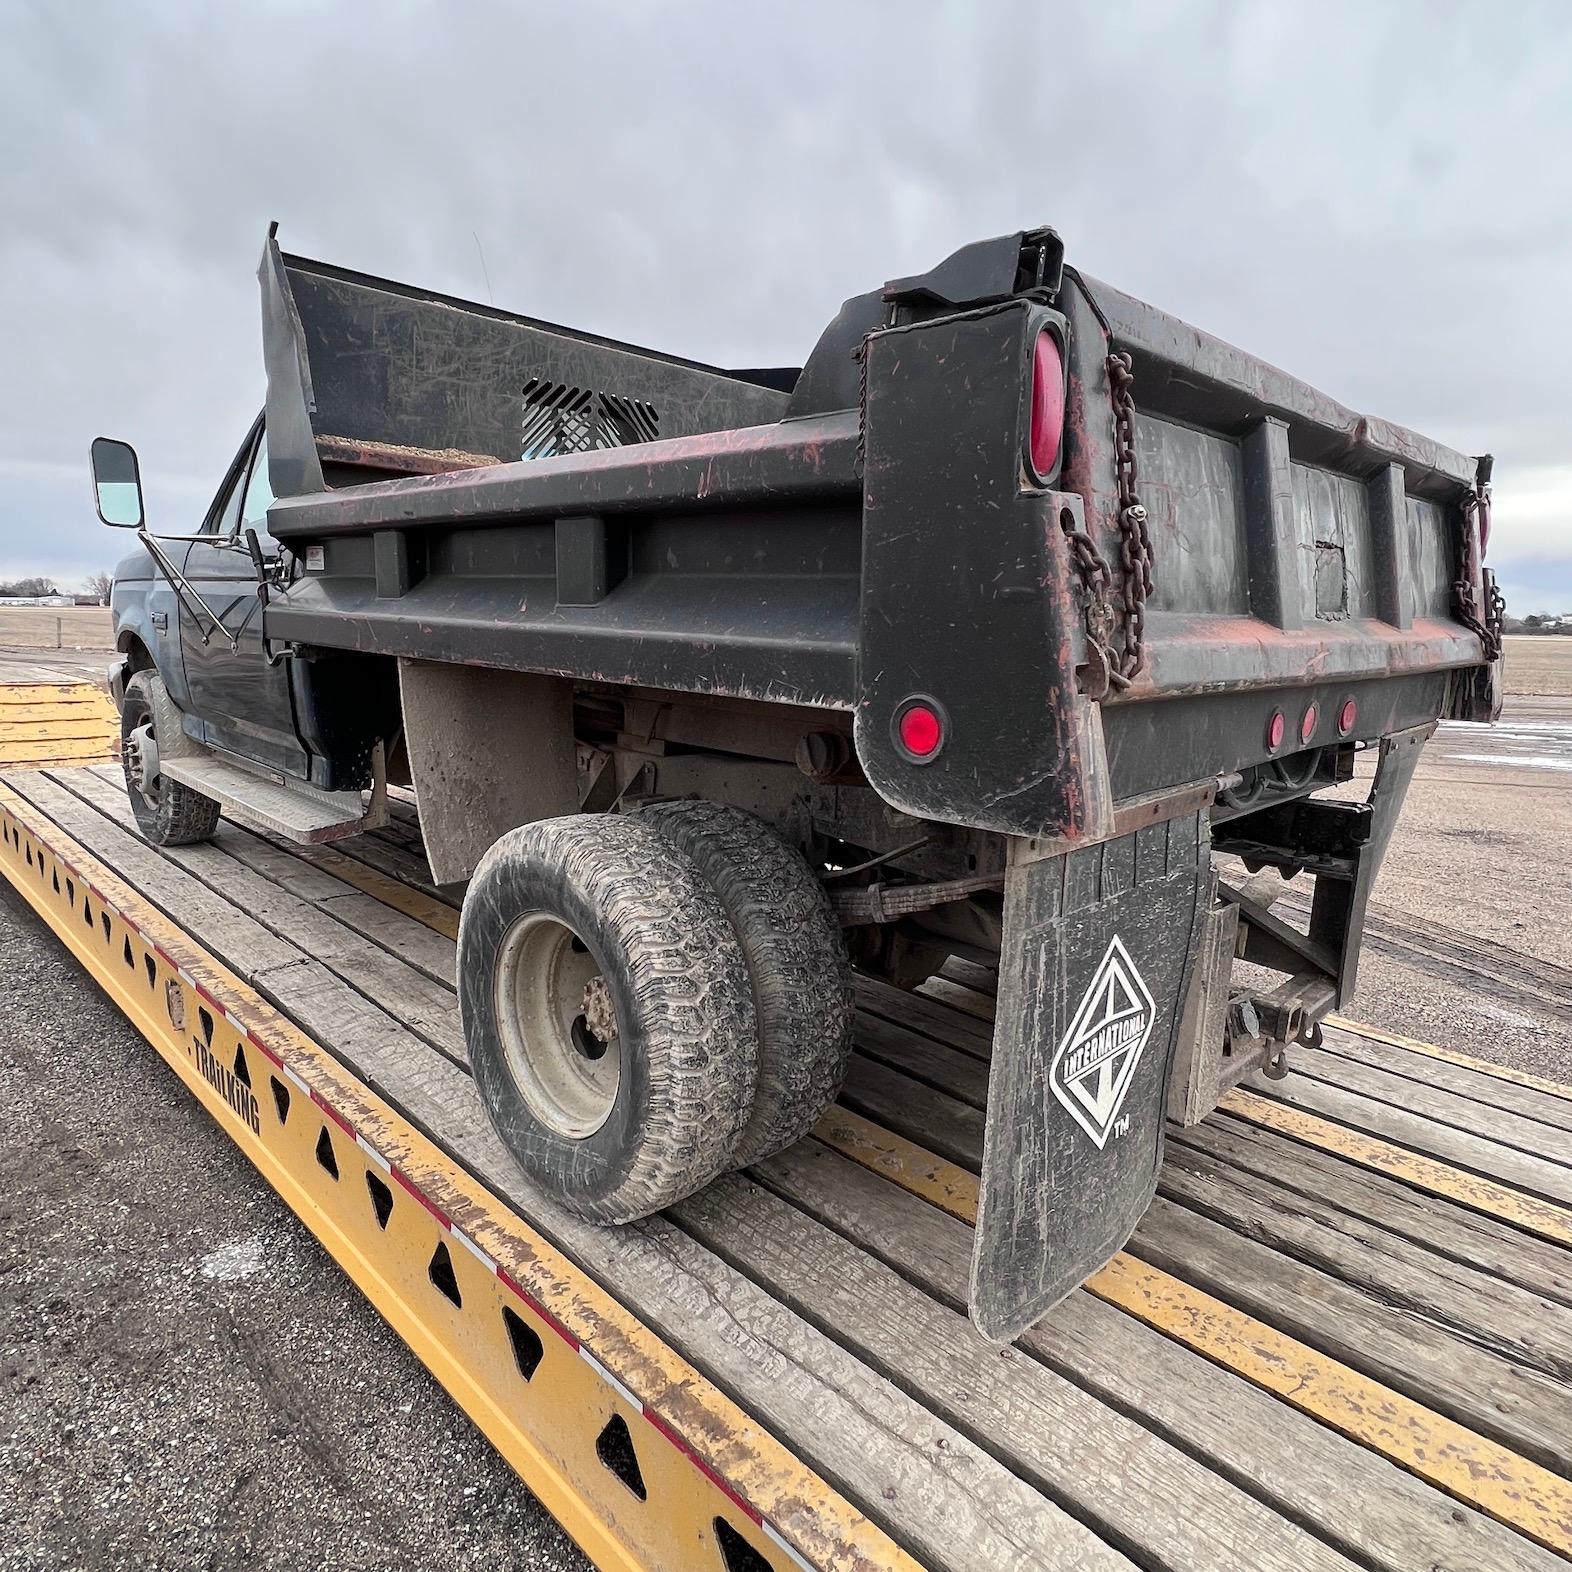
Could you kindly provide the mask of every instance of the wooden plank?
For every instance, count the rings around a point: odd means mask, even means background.
[[[456,960],[457,911],[443,900],[425,895],[326,846],[299,846],[228,821],[220,821],[213,840],[235,859],[317,906],[434,980],[453,989]],[[86,771],[122,793],[124,789],[119,767],[89,766]]]
[[[1572,1483],[1208,1294],[1128,1255],[1121,1255],[1085,1283],[1085,1290],[1348,1436],[1550,1548],[1572,1555]],[[876,1173],[972,1224],[975,1220],[978,1185],[975,1175],[852,1113],[837,1109],[819,1123],[814,1136]]]
[[[455,984],[456,946],[453,940],[422,922],[388,906],[330,872],[326,866],[296,858],[267,839],[241,827],[221,824],[216,843],[237,861],[271,879],[451,991]]]
[[[887,1068],[906,1072],[926,1085],[972,1106],[981,1106],[985,1072],[979,1073],[978,1061],[956,1050],[946,1058],[932,1043],[881,1018],[875,1023],[863,1014],[857,1025],[858,1045],[862,1054]],[[1565,1303],[1571,1264],[1559,1253],[1524,1238],[1516,1229],[1507,1228],[1455,1206],[1455,1218],[1471,1218],[1489,1237],[1477,1242],[1478,1266],[1499,1276],[1501,1260],[1509,1262],[1525,1286]],[[1450,1228],[1436,1228],[1436,1201],[1420,1201],[1389,1182],[1377,1181],[1355,1188],[1354,1211],[1368,1218],[1384,1208],[1423,1227],[1417,1242],[1437,1247],[1437,1237],[1450,1238],[1466,1226],[1454,1220]],[[862,1086],[866,1072],[859,1072],[852,1091],[852,1105],[877,1113],[881,1099],[912,1095],[891,1083]],[[1285,1172],[1304,1165],[1312,1155],[1302,1147],[1278,1144],[1273,1153],[1274,1165],[1259,1170],[1268,1180],[1283,1181]],[[966,1162],[972,1146],[964,1140],[945,1154]],[[1212,1127],[1211,1122],[1191,1132],[1173,1131],[1170,1135],[1203,1137]],[[948,1034],[947,1025],[928,1012],[920,1018]],[[1296,1186],[1307,1194],[1317,1194],[1316,1187]],[[1466,1230],[1459,1236],[1466,1242],[1470,1236]],[[1350,1174],[1358,1172],[1343,1164]]]
[[[1447,1163],[1564,1206],[1572,1202],[1572,1170],[1538,1157],[1357,1092],[1291,1073],[1275,1083],[1252,1077],[1247,1091],[1292,1108],[1306,1111],[1437,1158]],[[1240,1102],[1229,1097],[1222,1105],[1238,1111]]]
[[[853,1054],[841,1095],[842,1104],[919,1142],[946,1159],[975,1171],[983,1148],[984,1112],[962,1103],[860,1054]]]
[[[390,800],[388,822],[369,833],[399,849],[411,850],[424,858],[424,843],[422,834],[417,822],[400,814],[397,810],[397,805]]]
[[[456,1063],[467,1063],[467,1053],[452,990],[413,970],[387,950],[325,912],[239,862],[215,843],[158,849],[161,855],[262,924],[267,930],[333,970],[367,1000],[382,1002],[396,998],[400,1019],[423,1040]],[[135,827],[126,795],[94,775],[67,773],[55,778],[76,797],[125,830]]]
[[[118,732],[118,717],[108,700],[64,700],[33,703],[7,703],[0,699],[0,734],[25,726],[41,723],[67,721],[78,724],[90,723],[107,732]]]
[[[948,976],[940,975],[929,979],[918,988],[918,994],[944,1003],[978,1020],[991,1024],[996,1016],[996,1000],[995,995],[955,981]]]
[[[92,704],[111,714],[115,714],[112,702],[104,691],[92,683],[28,680],[0,682],[0,711],[16,707],[70,703]]]
[[[435,980],[453,987],[458,916],[457,906],[445,895],[426,893],[331,846],[297,845],[244,826],[221,821],[214,840],[239,861],[262,872],[286,889],[314,903]],[[88,772],[123,791],[118,767],[88,766]]]
[[[1160,1194],[1277,1251],[1326,1272],[1384,1302],[1423,1317],[1508,1360],[1564,1381],[1572,1380],[1572,1320],[1560,1306],[1521,1287],[1431,1251],[1328,1204],[1235,1169],[1215,1157],[1186,1146],[1171,1145],[1160,1178]]]
[[[976,1446],[679,1231],[661,1219],[616,1230],[583,1223],[530,1188],[488,1125],[469,1077],[319,962],[292,950],[287,1001],[279,1006],[523,1214],[579,1265],[813,1465],[821,1474],[929,1564],[945,1569],[1055,1568],[1094,1564],[1058,1553],[1063,1516]],[[84,832],[77,839],[241,976],[252,971],[251,946],[281,942],[178,865],[166,860],[52,780],[25,777],[7,782],[60,823],[72,817]],[[257,973],[263,991],[280,976],[272,966]],[[1124,1566],[1111,1551],[1097,1565]]]
[[[1572,1085],[1523,1072],[1437,1045],[1381,1030],[1334,1015],[1327,1018],[1327,1023],[1339,1029],[1369,1040],[1405,1048],[1414,1053],[1470,1068],[1482,1074],[1565,1098],[1572,1098]]]
[[[1336,1155],[1292,1141],[1289,1137],[1220,1114],[1187,1131],[1169,1130],[1167,1153],[1170,1162],[1190,1148],[1224,1160],[1234,1172],[1252,1173],[1280,1187],[1337,1207],[1344,1213],[1379,1225],[1387,1234],[1408,1239],[1445,1258],[1466,1264],[1572,1309],[1572,1254],[1471,1208],[1432,1193],[1419,1192]]]
[[[980,1111],[987,1111],[988,1064],[890,1021],[863,1013],[856,1018],[855,1039],[857,1049],[865,1056],[946,1093]]]
[[[341,854],[434,896],[440,897],[442,891],[432,881],[431,871],[423,854],[399,847],[373,836],[363,835],[342,840],[333,848]]]
[[[59,769],[69,769],[78,767],[85,761],[74,757],[53,757],[45,755],[20,761],[11,761],[0,767],[5,771],[43,771]],[[111,754],[105,753],[98,757],[111,758]]]
[[[1376,1299],[1361,1289],[1158,1197],[1139,1224],[1126,1250],[1389,1386],[1550,1468],[1572,1469],[1572,1389],[1492,1354],[1408,1311]],[[854,1057],[844,1101],[927,1148],[976,1172],[982,1156],[981,1114],[930,1087],[904,1079],[899,1073]]]
[[[1017,1347],[1170,1440],[1292,1521],[1310,1523],[1338,1549],[1384,1572],[1440,1567],[1492,1572],[1525,1572],[1561,1564],[1498,1522],[1458,1503],[1386,1459],[1083,1290],[1071,1296],[1021,1339]],[[959,1313],[967,1305],[972,1229],[901,1187],[816,1142],[807,1140],[752,1170],[752,1175],[833,1229],[870,1242],[868,1248],[927,1293]]]
[[[919,1392],[942,1417],[1105,1539],[1126,1543],[1141,1564],[1179,1565],[1197,1572],[1233,1572],[1244,1565],[1261,1572],[1348,1568],[1354,1564],[1156,1435],[1035,1360],[1007,1357],[978,1337],[963,1313],[936,1300],[844,1237],[757,1185],[731,1175],[677,1206],[671,1213],[680,1226],[906,1390]],[[851,1231],[862,1237],[862,1218]]]
[[[433,888],[416,886],[357,860],[331,846],[289,846],[282,849],[331,873],[347,885],[366,893],[387,907],[404,914],[435,931],[456,939],[458,928],[458,910],[448,897]]]
[[[1328,1027],[1324,1035],[1325,1052],[1399,1075],[1409,1080],[1440,1088],[1475,1101],[1572,1133],[1572,1099],[1478,1070],[1358,1033]]]
[[[73,713],[62,709],[49,716],[37,719],[20,719],[10,712],[0,712],[0,742],[11,744],[25,742],[47,742],[93,740],[106,744],[118,738],[118,730],[99,714]]]
[[[858,974],[854,978],[855,1001],[861,1010],[911,1030],[922,1032],[972,1055],[986,1060],[992,1056],[992,1026],[950,1005],[918,992],[907,992],[880,980]]]
[[[114,738],[108,734],[98,737],[49,739],[0,740],[0,767],[16,764],[25,764],[42,759],[57,761],[77,761],[98,760],[112,756]]]
[[[222,936],[223,945],[237,957],[231,968],[256,986],[274,972],[300,964],[300,950],[283,942],[232,904],[193,880],[182,880],[167,902],[154,892],[171,884],[169,864],[148,844],[120,829],[45,775],[29,773],[8,773],[4,781],[16,793],[42,811],[96,855],[104,857],[125,880],[144,892],[149,899],[181,926],[199,925],[207,932]]]
[[[1343,1088],[1538,1157],[1572,1168],[1572,1133],[1515,1110],[1504,1109],[1432,1083],[1423,1082],[1349,1056],[1301,1047],[1290,1056],[1292,1073]]]
[[[1572,1391],[1563,1384],[1522,1368],[1432,1324],[1425,1317],[1378,1299],[1332,1274],[1307,1265],[1159,1197],[1144,1217],[1127,1248],[1139,1258],[1189,1282],[1469,1428],[1561,1473],[1572,1471]]]
[[[1572,1245],[1572,1211],[1492,1178],[1453,1165],[1347,1125],[1246,1090],[1237,1089],[1223,1096],[1219,1109],[1242,1120],[1337,1155],[1417,1187],[1473,1207],[1490,1216],[1507,1221],[1557,1244]]]

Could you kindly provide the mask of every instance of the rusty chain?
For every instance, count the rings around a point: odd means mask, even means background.
[[[1122,597],[1125,616],[1124,652],[1119,668],[1122,688],[1142,670],[1146,662],[1145,631],[1145,604],[1153,591],[1152,550],[1146,509],[1139,499],[1133,392],[1133,360],[1127,351],[1112,351],[1106,361],[1114,412],[1116,478],[1119,492],[1120,555],[1124,574]]]
[[[870,338],[865,336],[853,351],[853,358],[858,368],[858,432],[856,454],[856,467],[859,475],[865,474],[867,414],[868,372],[868,353]]]
[[[1480,639],[1485,658],[1493,663],[1502,654],[1502,636],[1505,602],[1492,574],[1482,570],[1479,540],[1479,519],[1488,502],[1488,487],[1480,485],[1464,505],[1464,548],[1461,578],[1452,586],[1457,619]],[[1476,580],[1484,585],[1486,604],[1482,609],[1475,588]]]
[[[1118,491],[1121,582],[1118,595],[1124,622],[1123,652],[1116,657],[1112,648],[1115,614],[1110,598],[1114,583],[1111,568],[1088,533],[1073,528],[1066,512],[1060,520],[1087,598],[1085,616],[1089,673],[1086,684],[1089,697],[1102,698],[1110,688],[1125,690],[1146,665],[1145,622],[1146,602],[1153,590],[1152,555],[1147,512],[1138,495],[1139,478],[1134,426],[1133,365],[1129,352],[1111,351],[1105,361],[1114,420],[1114,467]]]

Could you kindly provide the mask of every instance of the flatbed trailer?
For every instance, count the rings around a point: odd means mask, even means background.
[[[1552,1568],[1572,1546],[1572,1090],[1341,1024],[1283,1080],[1237,1091],[1200,1127],[1170,1133],[1157,1196],[1127,1250],[1006,1351],[984,1344],[965,1320],[993,979],[959,960],[914,995],[860,980],[856,1057],[842,1098],[809,1140],[645,1223],[611,1231],[585,1224],[526,1185],[477,1109],[452,992],[457,905],[425,868],[413,804],[396,800],[388,827],[339,847],[303,847],[225,822],[210,845],[156,849],[137,836],[117,766],[18,769],[0,778],[0,867],[600,1567],[755,1568]]]

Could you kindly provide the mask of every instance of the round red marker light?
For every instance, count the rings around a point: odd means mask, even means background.
[[[1338,723],[1340,732],[1345,735],[1351,732],[1357,719],[1357,706],[1354,699],[1350,698],[1343,703],[1339,712]]]
[[[1269,750],[1275,751],[1282,746],[1286,733],[1286,719],[1283,711],[1279,710],[1274,712],[1269,721],[1266,730],[1266,742]]]
[[[1308,744],[1315,731],[1319,716],[1317,705],[1311,704],[1305,710],[1302,716],[1300,726],[1300,739],[1302,744]]]
[[[940,713],[931,705],[922,701],[909,701],[898,713],[896,721],[896,737],[902,749],[913,762],[926,762],[938,753],[944,739],[944,728]]]

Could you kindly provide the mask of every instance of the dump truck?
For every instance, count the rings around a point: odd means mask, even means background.
[[[100,437],[91,450],[99,516],[140,540],[115,573],[115,694],[131,808],[149,841],[172,847],[208,838],[224,812],[299,843],[326,842],[374,828],[411,791],[434,882],[464,883],[457,981],[468,1063],[494,1126],[533,1184],[610,1226],[650,1214],[811,1131],[841,1085],[858,973],[929,991],[969,967],[997,977],[970,1314],[986,1338],[1012,1339],[1118,1250],[1153,1196],[1167,1121],[1194,1123],[1246,1075],[1273,1074],[1355,988],[1365,908],[1423,744],[1441,719],[1492,720],[1499,711],[1502,603],[1486,567],[1492,465],[1370,416],[1073,268],[1049,227],[991,238],[845,302],[800,366],[726,370],[283,253],[274,226],[260,268],[266,403],[194,530],[150,528],[134,448]],[[1313,890],[1307,924],[1273,913],[1274,892],[1299,877]],[[1368,793],[1344,789],[1364,749],[1376,756]]]

